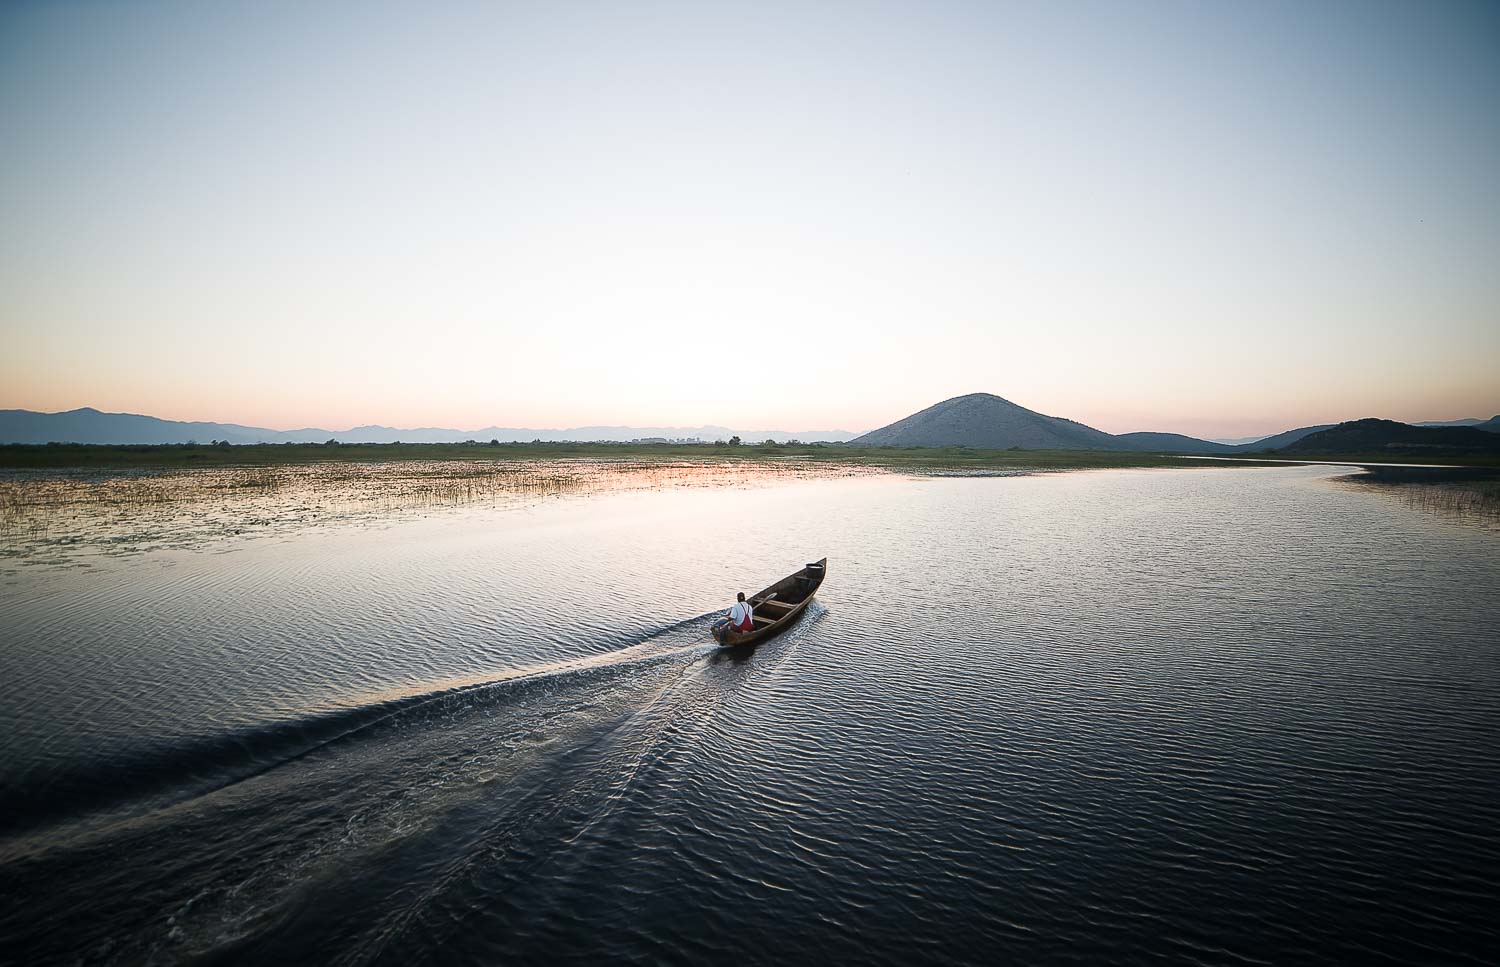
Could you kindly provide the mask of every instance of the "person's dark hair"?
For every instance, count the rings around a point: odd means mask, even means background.
[[[741,602],[745,601],[745,595],[742,591],[737,594],[737,601]]]

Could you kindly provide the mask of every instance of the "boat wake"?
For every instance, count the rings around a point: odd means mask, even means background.
[[[620,676],[648,666],[712,652],[716,647],[708,631],[716,611],[661,627],[637,643],[584,657],[507,670],[496,675],[460,677],[417,691],[366,700],[168,746],[126,759],[64,763],[41,775],[23,775],[6,794],[7,808],[0,816],[0,863],[83,832],[87,834],[221,789],[285,765],[333,744],[354,740],[379,727],[399,728],[409,723],[528,700],[533,694],[550,692],[569,683]]]
[[[75,798],[71,819],[36,822],[0,845],[0,937],[66,961],[143,962],[212,959],[300,962],[308,950],[338,951],[334,963],[406,958],[404,951],[434,948],[476,906],[499,912],[504,923],[522,924],[534,913],[535,892],[587,880],[597,844],[632,834],[621,828],[643,788],[661,788],[679,758],[733,728],[722,713],[737,701],[754,700],[755,682],[769,682],[824,611],[815,604],[797,628],[754,651],[720,649],[707,635],[716,612],[661,627],[636,643],[586,657],[454,681],[180,749],[107,773],[115,778],[143,768],[158,785],[136,778],[135,798]]]

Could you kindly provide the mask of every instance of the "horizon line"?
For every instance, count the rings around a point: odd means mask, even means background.
[[[310,424],[283,428],[212,419],[178,419],[120,410],[103,410],[89,404],[56,411],[34,410],[19,406],[6,408],[11,411],[48,416],[57,416],[88,411],[102,415],[132,417],[184,424],[204,423],[280,433],[293,433],[314,431],[335,434],[374,429],[402,432],[437,431],[480,434],[487,431],[572,432],[583,430],[729,431],[734,433],[821,434],[847,434],[852,438],[883,428],[936,405],[966,396],[987,395],[1021,405],[992,393],[976,392],[949,397],[870,429],[854,430],[842,428],[803,428],[792,430],[777,428],[743,428],[713,423],[672,425],[641,425],[621,423],[585,423],[569,426],[504,426],[496,423],[474,428],[434,425],[406,426],[378,423],[358,423],[341,430]],[[1167,430],[1133,430],[1109,435],[1122,436],[1131,433],[1168,433],[1209,442],[1242,441],[1261,439],[1307,426],[1332,425],[1348,421],[1313,422],[1256,434],[1198,436]],[[1492,417],[1467,416],[1449,420],[1397,420],[1412,425],[1427,423],[1452,423],[1467,420],[1484,422]],[[1365,416],[1356,419],[1390,418]],[[1071,419],[1042,414],[1055,419]]]

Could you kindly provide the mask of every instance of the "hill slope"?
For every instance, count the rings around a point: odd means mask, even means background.
[[[330,437],[325,431],[275,431],[232,424],[170,421],[138,414],[108,413],[87,407],[63,412],[45,413],[18,409],[0,410],[0,443],[44,444],[54,442],[70,442],[96,444],[171,444],[192,441],[207,443],[211,440],[226,439],[231,443],[284,442],[320,442]],[[325,435],[315,439],[317,432]]]
[[[1082,424],[1061,418],[1046,416],[991,394],[975,393],[946,400],[889,425],[856,438],[849,443],[855,446],[965,446],[987,449],[1018,447],[1029,449],[1122,449],[1113,436]]]
[[[1423,427],[1380,419],[1363,419],[1344,423],[1308,435],[1280,449],[1281,453],[1304,455],[1320,453],[1362,454],[1387,452],[1405,457],[1430,456],[1434,458],[1491,455],[1500,455],[1500,435],[1468,426]]]
[[[965,446],[981,449],[1083,449],[1196,454],[1233,454],[1241,448],[1174,433],[1156,432],[1136,432],[1114,435],[1065,418],[1044,415],[992,394],[975,393],[946,400],[889,425],[850,440],[850,446],[934,447]]]
[[[1174,433],[1158,432],[1132,432],[1114,435],[1114,439],[1118,448],[1142,451],[1199,454],[1233,454],[1241,448],[1233,446]]]
[[[1248,443],[1235,446],[1232,449],[1238,452],[1256,452],[1283,448],[1311,434],[1330,429],[1335,424],[1323,424],[1293,429]]]

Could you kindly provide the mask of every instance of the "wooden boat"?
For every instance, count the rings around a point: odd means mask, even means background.
[[[770,638],[791,626],[805,611],[826,576],[826,557],[786,577],[747,599],[752,608],[753,631],[739,632],[728,628],[727,620],[715,625],[714,636],[722,646],[733,647],[753,645]]]

